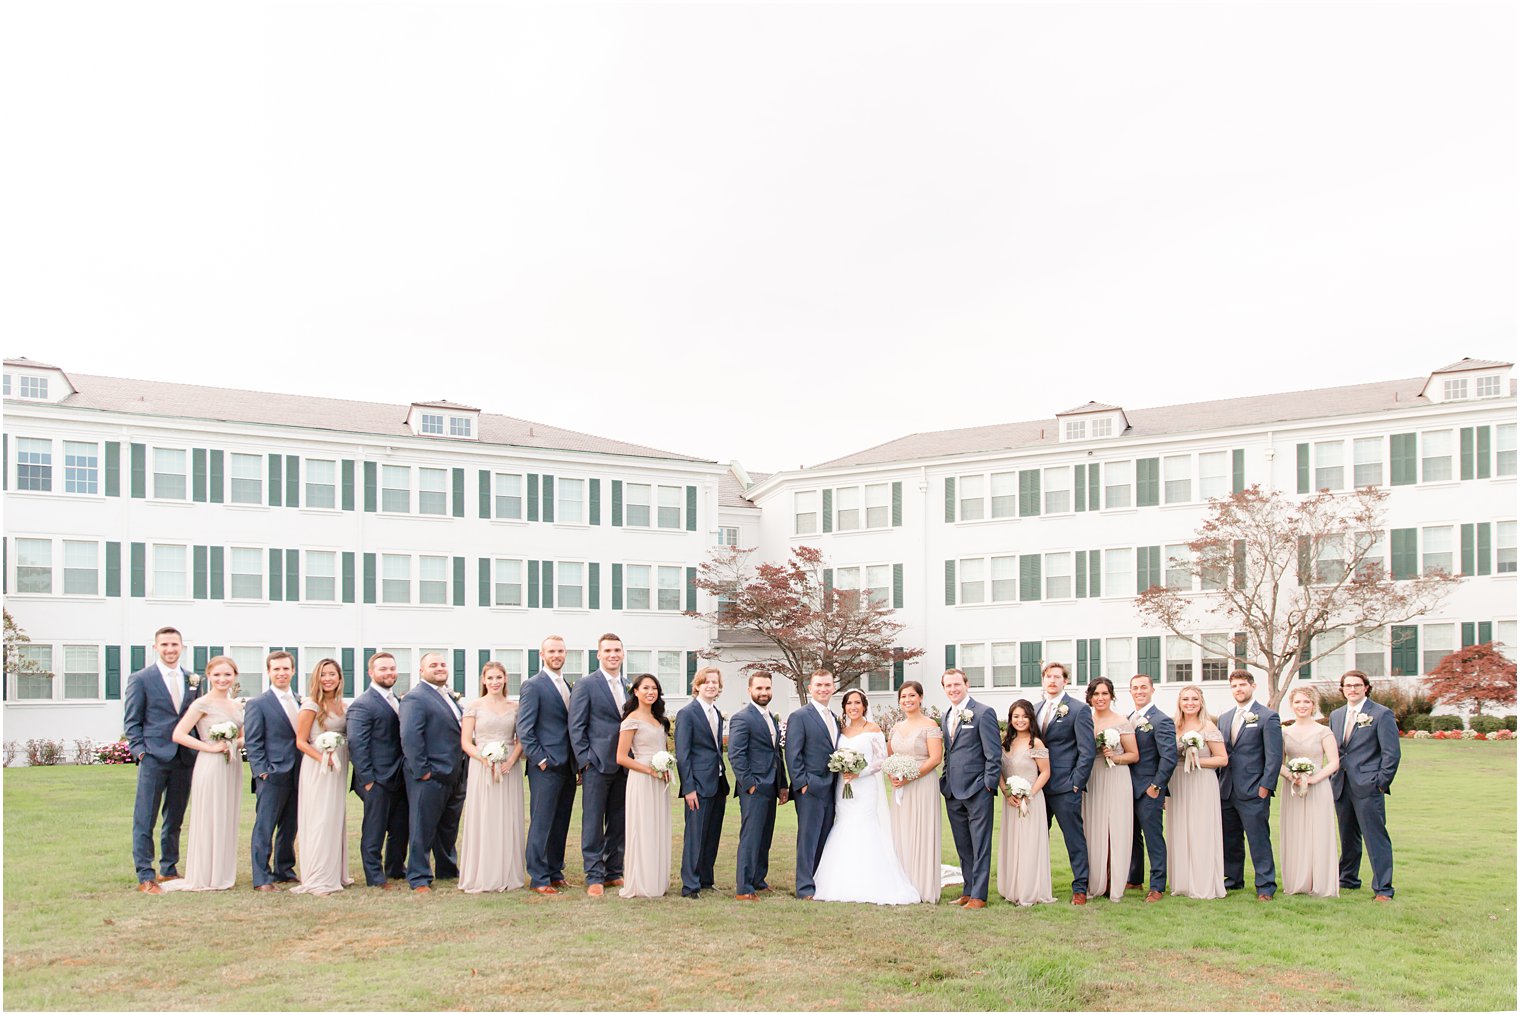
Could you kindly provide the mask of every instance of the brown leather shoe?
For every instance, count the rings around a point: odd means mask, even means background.
[[[586,892],[588,896],[595,897],[600,897],[604,895],[604,888],[602,884],[598,883],[594,883],[587,886]]]
[[[1390,896],[1384,895],[1375,895],[1373,901],[1375,903],[1391,903],[1394,899]]]
[[[1134,883],[1126,883],[1125,887],[1127,891],[1128,890],[1138,890],[1144,887],[1142,884]]]
[[[156,883],[161,884],[177,880],[181,880],[183,876],[177,875],[160,875],[155,878]]]
[[[771,893],[775,892],[773,888],[769,886],[759,888],[756,890],[758,894]]]
[[[1145,902],[1150,903],[1158,902],[1162,900],[1162,893],[1155,890],[1153,890],[1148,892],[1145,898]]]
[[[748,901],[752,902],[757,901],[757,895],[753,893],[744,893],[742,894],[736,894],[734,897],[736,901]]]
[[[1261,902],[1271,902],[1273,897],[1269,895],[1263,894],[1257,894],[1257,900]]]
[[[273,892],[278,891],[273,883],[267,883],[255,886],[254,885],[254,890],[260,892]]]
[[[953,904],[958,907],[964,907],[970,900],[970,896],[966,895],[962,895],[954,900]]]
[[[620,887],[624,885],[624,880],[622,877],[618,877],[607,880],[605,884],[612,887]]]
[[[556,896],[562,892],[551,884],[550,886],[537,886],[532,889],[535,893],[546,896]]]
[[[570,888],[571,886],[567,880],[561,879],[550,881],[550,887],[562,892]]]
[[[1087,905],[1087,897],[1086,893],[1077,892],[1072,894],[1071,900],[1072,905],[1078,906]]]
[[[964,904],[963,908],[967,910],[980,909],[985,909],[988,903],[984,900],[971,898]]]
[[[428,885],[420,885],[411,889],[412,893],[415,894],[431,893],[433,889]]]
[[[162,894],[162,890],[155,881],[144,881],[139,883],[138,890],[140,893],[151,894]]]

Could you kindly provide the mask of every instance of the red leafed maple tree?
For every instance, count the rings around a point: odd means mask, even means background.
[[[891,604],[879,602],[868,591],[833,588],[826,578],[827,567],[821,550],[806,546],[796,547],[783,563],[750,563],[751,550],[725,546],[713,549],[712,556],[698,567],[696,586],[719,601],[714,611],[687,613],[713,626],[756,634],[772,649],[765,657],[748,662],[740,670],[747,674],[761,669],[790,678],[797,690],[798,700],[807,701],[806,687],[813,670],[824,667],[833,673],[840,692],[856,685],[867,675],[922,656],[923,648],[905,648],[894,644],[906,625],[896,622]]]
[[[1500,653],[1493,641],[1462,648],[1445,656],[1427,676],[1426,684],[1431,700],[1456,707],[1470,703],[1473,716],[1480,714],[1484,705],[1509,706],[1515,705],[1517,694],[1517,664]]]

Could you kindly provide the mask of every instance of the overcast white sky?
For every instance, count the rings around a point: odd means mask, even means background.
[[[4,350],[77,371],[388,401],[437,398],[770,471],[823,460],[911,432],[1043,417],[1092,398],[1137,407],[1422,374],[1461,356],[1513,358],[1517,327],[1517,25],[1514,5],[1319,4],[545,7],[422,3],[30,2],[8,4],[0,28],[5,159],[0,318]]]

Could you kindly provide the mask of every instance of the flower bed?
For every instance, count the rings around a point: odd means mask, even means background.
[[[1493,741],[1516,741],[1516,733],[1505,729],[1486,734],[1472,730],[1430,732],[1425,730],[1418,730],[1402,733],[1401,736],[1407,739],[1466,740]]]

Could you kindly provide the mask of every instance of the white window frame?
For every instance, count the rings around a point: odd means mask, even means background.
[[[985,474],[959,475],[956,479],[956,522],[972,522],[985,520],[988,516],[988,489],[991,479]]]
[[[412,514],[412,468],[408,466],[381,463],[378,477],[379,489],[379,502],[377,506],[380,513],[395,514]],[[402,493],[405,499],[405,507],[399,508],[388,505],[387,493],[391,494]],[[396,479],[398,474],[404,477],[405,487],[387,485],[387,478]]]
[[[679,531],[684,529],[685,519],[685,487],[681,485],[656,484],[654,494],[655,503],[654,507],[653,528],[665,531]],[[665,504],[666,494],[675,493],[675,505]],[[666,524],[668,516],[667,512],[672,510],[675,512],[673,524]]]
[[[23,493],[52,493],[56,478],[55,456],[52,439],[17,436],[15,449],[16,461],[13,467],[14,489]],[[22,468],[46,469],[46,484],[41,486],[33,486],[23,485]],[[46,446],[46,462],[23,461],[23,456],[44,454],[37,448],[24,448],[26,444]]]
[[[1383,487],[1385,475],[1385,438],[1380,436],[1357,438],[1353,440],[1353,488],[1359,489],[1368,486]]]
[[[588,572],[586,560],[556,560],[554,564],[554,609],[561,610],[583,611],[588,609]],[[580,581],[578,585],[568,585],[563,581],[566,565],[572,565],[580,568]],[[567,605],[564,601],[564,592],[565,588],[579,588],[579,602],[573,605]]]
[[[1008,470],[991,473],[988,477],[988,517],[995,520],[1013,519],[1018,517],[1018,470]]]
[[[414,604],[413,587],[413,555],[409,553],[400,553],[380,552],[377,564],[379,587],[378,604],[386,606],[409,606]],[[406,595],[404,599],[391,599],[390,583],[405,582]],[[393,564],[398,560],[405,560],[405,575],[387,569],[387,564]]]
[[[1458,528],[1455,524],[1419,526],[1418,543],[1420,574],[1428,573],[1433,566],[1442,566],[1440,559],[1432,560],[1432,557],[1446,557],[1443,569],[1449,574],[1457,575],[1459,562]],[[1432,550],[1431,545],[1433,539],[1438,543],[1437,548]],[[1441,542],[1445,542],[1445,550],[1438,548]]]
[[[1425,483],[1453,481],[1456,477],[1453,462],[1455,451],[1454,431],[1447,429],[1420,432],[1418,442],[1420,461],[1420,482]],[[1445,454],[1429,454],[1433,441],[1445,447]],[[1435,471],[1437,475],[1432,476],[1430,471]]]
[[[990,663],[990,653],[986,642],[962,643],[957,646],[956,667],[965,674],[969,688],[982,689],[988,686]]]
[[[1136,568],[1136,549],[1132,546],[1104,548],[1103,569],[1103,584],[1101,598],[1118,598],[1131,599],[1135,598]],[[1121,570],[1111,567],[1110,560],[1127,560],[1127,567]],[[1119,558],[1114,555],[1124,555]]]
[[[147,450],[148,467],[152,499],[184,503],[189,501],[191,496],[191,455],[189,450],[181,447],[151,445]],[[162,472],[158,469],[158,456],[160,452],[177,453],[182,456],[183,471],[178,474],[183,483],[184,489],[180,496],[171,496],[159,490],[160,476],[172,476],[176,473]]]
[[[226,601],[233,602],[252,603],[267,602],[268,584],[268,547],[240,546],[228,546],[226,553],[226,572],[227,578]],[[259,595],[255,597],[234,595],[234,590],[237,577],[248,577],[252,572],[236,570],[235,563],[240,551],[255,555],[258,562]]]
[[[146,548],[147,557],[148,597],[154,599],[176,601],[187,601],[193,598],[194,584],[194,552],[191,544],[163,541],[152,541]],[[177,592],[167,589],[160,588],[160,576],[162,572],[159,566],[159,553],[161,549],[178,549],[183,551],[184,563],[184,576],[183,591]],[[230,590],[230,550],[226,563]]]
[[[303,507],[310,510],[340,510],[339,489],[341,481],[341,465],[337,459],[309,458],[302,463]],[[313,482],[313,466],[332,466],[332,483]],[[331,505],[313,503],[316,499],[313,494],[314,489],[325,487],[331,491]]]
[[[1474,397],[1482,399],[1502,396],[1502,377],[1496,374],[1480,376],[1474,379]]]
[[[578,477],[562,477],[555,478],[555,524],[578,525],[587,525],[587,497],[588,485],[586,479]],[[568,497],[567,492],[572,489],[579,490],[579,498]]]
[[[1044,600],[1061,600],[1075,598],[1074,561],[1074,553],[1068,550],[1047,552],[1043,554],[1042,567],[1042,575],[1044,582]],[[1056,569],[1064,567],[1064,573],[1058,573]],[[1064,587],[1058,583],[1064,582]]]
[[[1460,640],[1459,624],[1453,622],[1434,622],[1420,625],[1419,637],[1420,663],[1420,675],[1428,674],[1445,656],[1458,649]],[[1445,644],[1434,644],[1439,640]]]
[[[416,605],[429,608],[447,607],[451,605],[452,567],[451,557],[447,554],[429,553],[419,553],[414,555],[414,572],[416,580]],[[432,566],[436,563],[441,563],[441,578],[426,572],[425,565]],[[429,586],[441,586],[442,595],[440,599],[430,601],[425,597],[430,594],[436,594],[436,589],[429,593]]]
[[[301,575],[302,585],[302,601],[314,603],[337,603],[341,601],[341,551],[328,549],[305,549]],[[331,558],[332,564],[331,574],[320,574],[313,563],[313,558],[317,553]],[[325,597],[313,594],[312,580],[332,580],[332,594]]]
[[[521,522],[525,520],[526,492],[526,481],[524,473],[493,470],[491,474],[492,516],[494,520]],[[516,514],[504,514],[502,510],[502,500],[509,500],[515,496],[517,503]],[[501,479],[515,479],[517,488],[515,493],[503,493]]]
[[[1046,515],[1072,513],[1074,500],[1073,487],[1073,470],[1070,465],[1044,467],[1041,471],[1042,495],[1042,513]],[[1064,495],[1064,503],[1057,499]]]
[[[1493,532],[1494,574],[1513,574],[1517,573],[1516,546],[1516,519],[1506,519],[1495,522]]]
[[[473,437],[473,418],[468,416],[462,416],[450,415],[448,421],[448,436],[455,438],[469,439]]]
[[[526,608],[526,586],[527,562],[525,558],[505,557],[494,557],[492,561],[491,586],[491,603],[493,607],[516,610]],[[500,593],[502,587],[510,587],[515,583],[501,579],[504,564],[517,564],[517,580],[515,584],[517,592],[516,603],[503,602]]]
[[[1187,454],[1163,456],[1161,462],[1162,504],[1172,504],[1189,503],[1193,502],[1193,454]]]
[[[1494,441],[1495,462],[1494,477],[1514,477],[1516,473],[1517,439],[1517,423],[1506,423],[1495,426]]]
[[[797,536],[815,535],[821,533],[821,490],[801,490],[793,492],[793,534]],[[811,518],[811,527],[804,527],[803,518]]]
[[[1134,508],[1134,489],[1135,469],[1133,460],[1102,462],[1102,472],[1105,510],[1126,510]],[[1124,470],[1125,476],[1122,483],[1114,483],[1111,478],[1111,471],[1117,468]],[[1123,489],[1123,503],[1115,503],[1114,491]]]
[[[426,466],[419,466],[416,471],[417,487],[417,513],[424,516],[435,517],[448,517],[450,510],[451,479],[448,467]],[[437,511],[428,507],[430,497],[435,505],[441,496],[441,505]],[[425,483],[439,484],[433,487],[425,486]]]
[[[12,551],[14,559],[10,566],[12,570],[10,595],[30,596],[52,596],[59,583],[55,580],[56,562],[60,552],[54,547],[55,538],[48,536],[19,535],[12,538],[13,542]],[[23,541],[45,546],[48,555],[46,564],[47,580],[47,590],[21,590],[21,578],[22,560],[21,545]],[[27,564],[28,569],[36,573],[45,570],[41,564]]]
[[[104,543],[97,539],[80,539],[63,537],[59,539],[60,582],[59,594],[72,598],[99,598],[102,592]],[[92,547],[94,554],[93,565],[94,582],[92,590],[88,592],[70,592],[68,588],[70,571],[84,571],[86,569],[69,566],[69,548],[71,544]]]
[[[266,462],[264,454],[245,452],[229,452],[227,456],[227,503],[242,506],[265,506],[265,489]],[[245,469],[247,460],[253,460],[253,477],[238,475],[239,460],[243,460]],[[242,498],[239,497],[239,483],[252,484],[253,496],[249,500],[246,486]]]
[[[45,376],[18,374],[18,397],[30,400],[49,400],[49,378]]]
[[[101,449],[99,441],[84,441],[64,439],[62,443],[63,473],[63,493],[73,496],[102,496],[101,483]],[[94,465],[71,465],[71,458],[76,457],[70,453],[70,445],[92,448],[90,459]],[[84,490],[70,489],[70,485],[82,485],[86,483],[94,488]]]
[[[18,657],[29,657],[49,673],[48,694],[43,696],[22,695],[20,681],[23,675],[15,670],[4,675],[7,682],[7,704],[20,703],[47,703],[59,700],[60,688],[62,681],[55,663],[58,654],[54,642],[33,641],[18,646]],[[35,674],[25,674],[29,679],[41,679]],[[40,659],[45,651],[46,661]]]
[[[1464,400],[1468,398],[1469,383],[1468,378],[1447,378],[1443,380],[1443,401]]]
[[[1197,457],[1198,483],[1198,500],[1203,501],[1229,496],[1231,492],[1232,473],[1231,450],[1217,450],[1206,452],[1200,452]]]
[[[420,414],[418,430],[420,435],[431,436],[443,436],[445,432],[444,414],[424,412]]]

